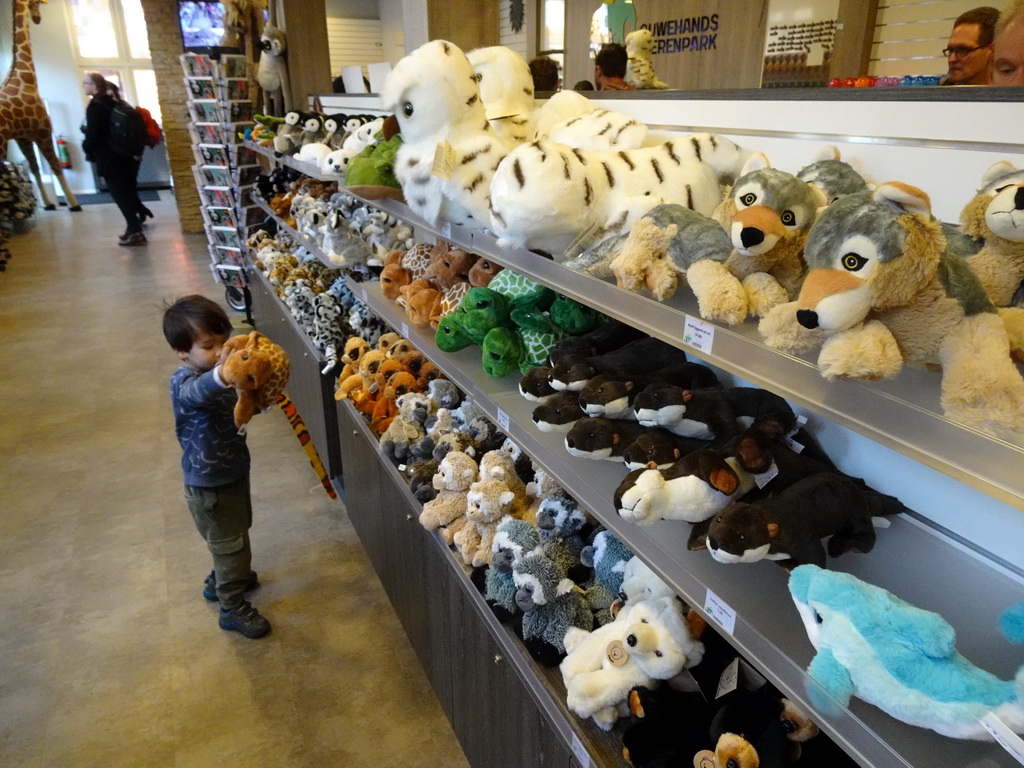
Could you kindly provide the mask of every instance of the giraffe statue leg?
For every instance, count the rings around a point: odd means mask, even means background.
[[[52,172],[58,180],[64,193],[70,211],[74,212],[81,211],[81,207],[70,188],[68,183],[63,173],[59,160],[53,147],[52,136],[48,136],[46,139],[37,141],[41,153],[48,163]]]
[[[20,138],[15,140],[28,163],[31,174],[34,178],[42,200],[44,210],[56,210],[56,205],[49,197],[44,186],[32,143],[30,140]]]

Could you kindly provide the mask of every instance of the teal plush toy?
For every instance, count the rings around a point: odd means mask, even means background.
[[[853,694],[900,720],[953,738],[991,740],[991,736],[978,720],[991,712],[1017,733],[1024,733],[1024,665],[1012,681],[1004,681],[973,665],[955,650],[955,631],[941,616],[908,604],[883,589],[861,581],[848,574],[825,570],[814,565],[801,565],[792,571],[788,587],[816,652],[808,670],[810,676],[845,707]],[[1024,601],[1005,612],[1000,621],[1002,631],[1009,641],[1024,644]],[[833,701],[814,701],[822,710],[835,709]],[[810,690],[811,699],[823,699],[816,690]]]

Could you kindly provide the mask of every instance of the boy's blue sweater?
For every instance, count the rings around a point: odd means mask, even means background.
[[[234,424],[233,411],[237,396],[233,389],[221,386],[212,370],[204,374],[184,365],[171,374],[170,389],[177,437],[183,451],[181,463],[186,486],[216,487],[241,479],[249,474],[250,458],[245,437]]]

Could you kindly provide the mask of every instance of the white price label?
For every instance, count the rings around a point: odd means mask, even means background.
[[[708,590],[705,601],[704,609],[719,626],[731,636],[734,634],[736,618],[736,611],[733,609],[710,590]]]
[[[580,768],[589,768],[591,764],[590,757],[578,736],[574,733],[572,737],[572,742],[571,747],[572,753]]]
[[[509,428],[509,418],[508,414],[501,409],[498,409],[497,414],[497,419],[499,427],[506,432]]]
[[[990,712],[980,720],[981,724],[1006,751],[1010,755],[1024,766],[1024,739],[1013,732],[1009,726],[993,713]]]
[[[800,443],[796,441],[792,438],[787,436],[788,437],[783,437],[783,442],[792,450],[797,453],[800,453],[804,450],[805,446]]]
[[[407,323],[403,322],[401,325],[401,332],[403,338],[408,339],[409,337],[409,328]]]
[[[702,352],[711,353],[712,351],[715,327],[709,323],[689,315],[685,316],[683,341]]]
[[[779,475],[779,469],[774,461],[773,461],[771,466],[763,473],[752,475],[759,489],[762,489],[776,477]]]
[[[450,239],[452,232],[452,225],[450,221],[445,221],[441,223],[439,233],[442,238]]]

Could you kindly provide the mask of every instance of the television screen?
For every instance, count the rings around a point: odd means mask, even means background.
[[[214,47],[220,45],[224,32],[223,18],[224,14],[224,4],[218,1],[208,2],[189,0],[179,0],[179,19],[185,49]]]

